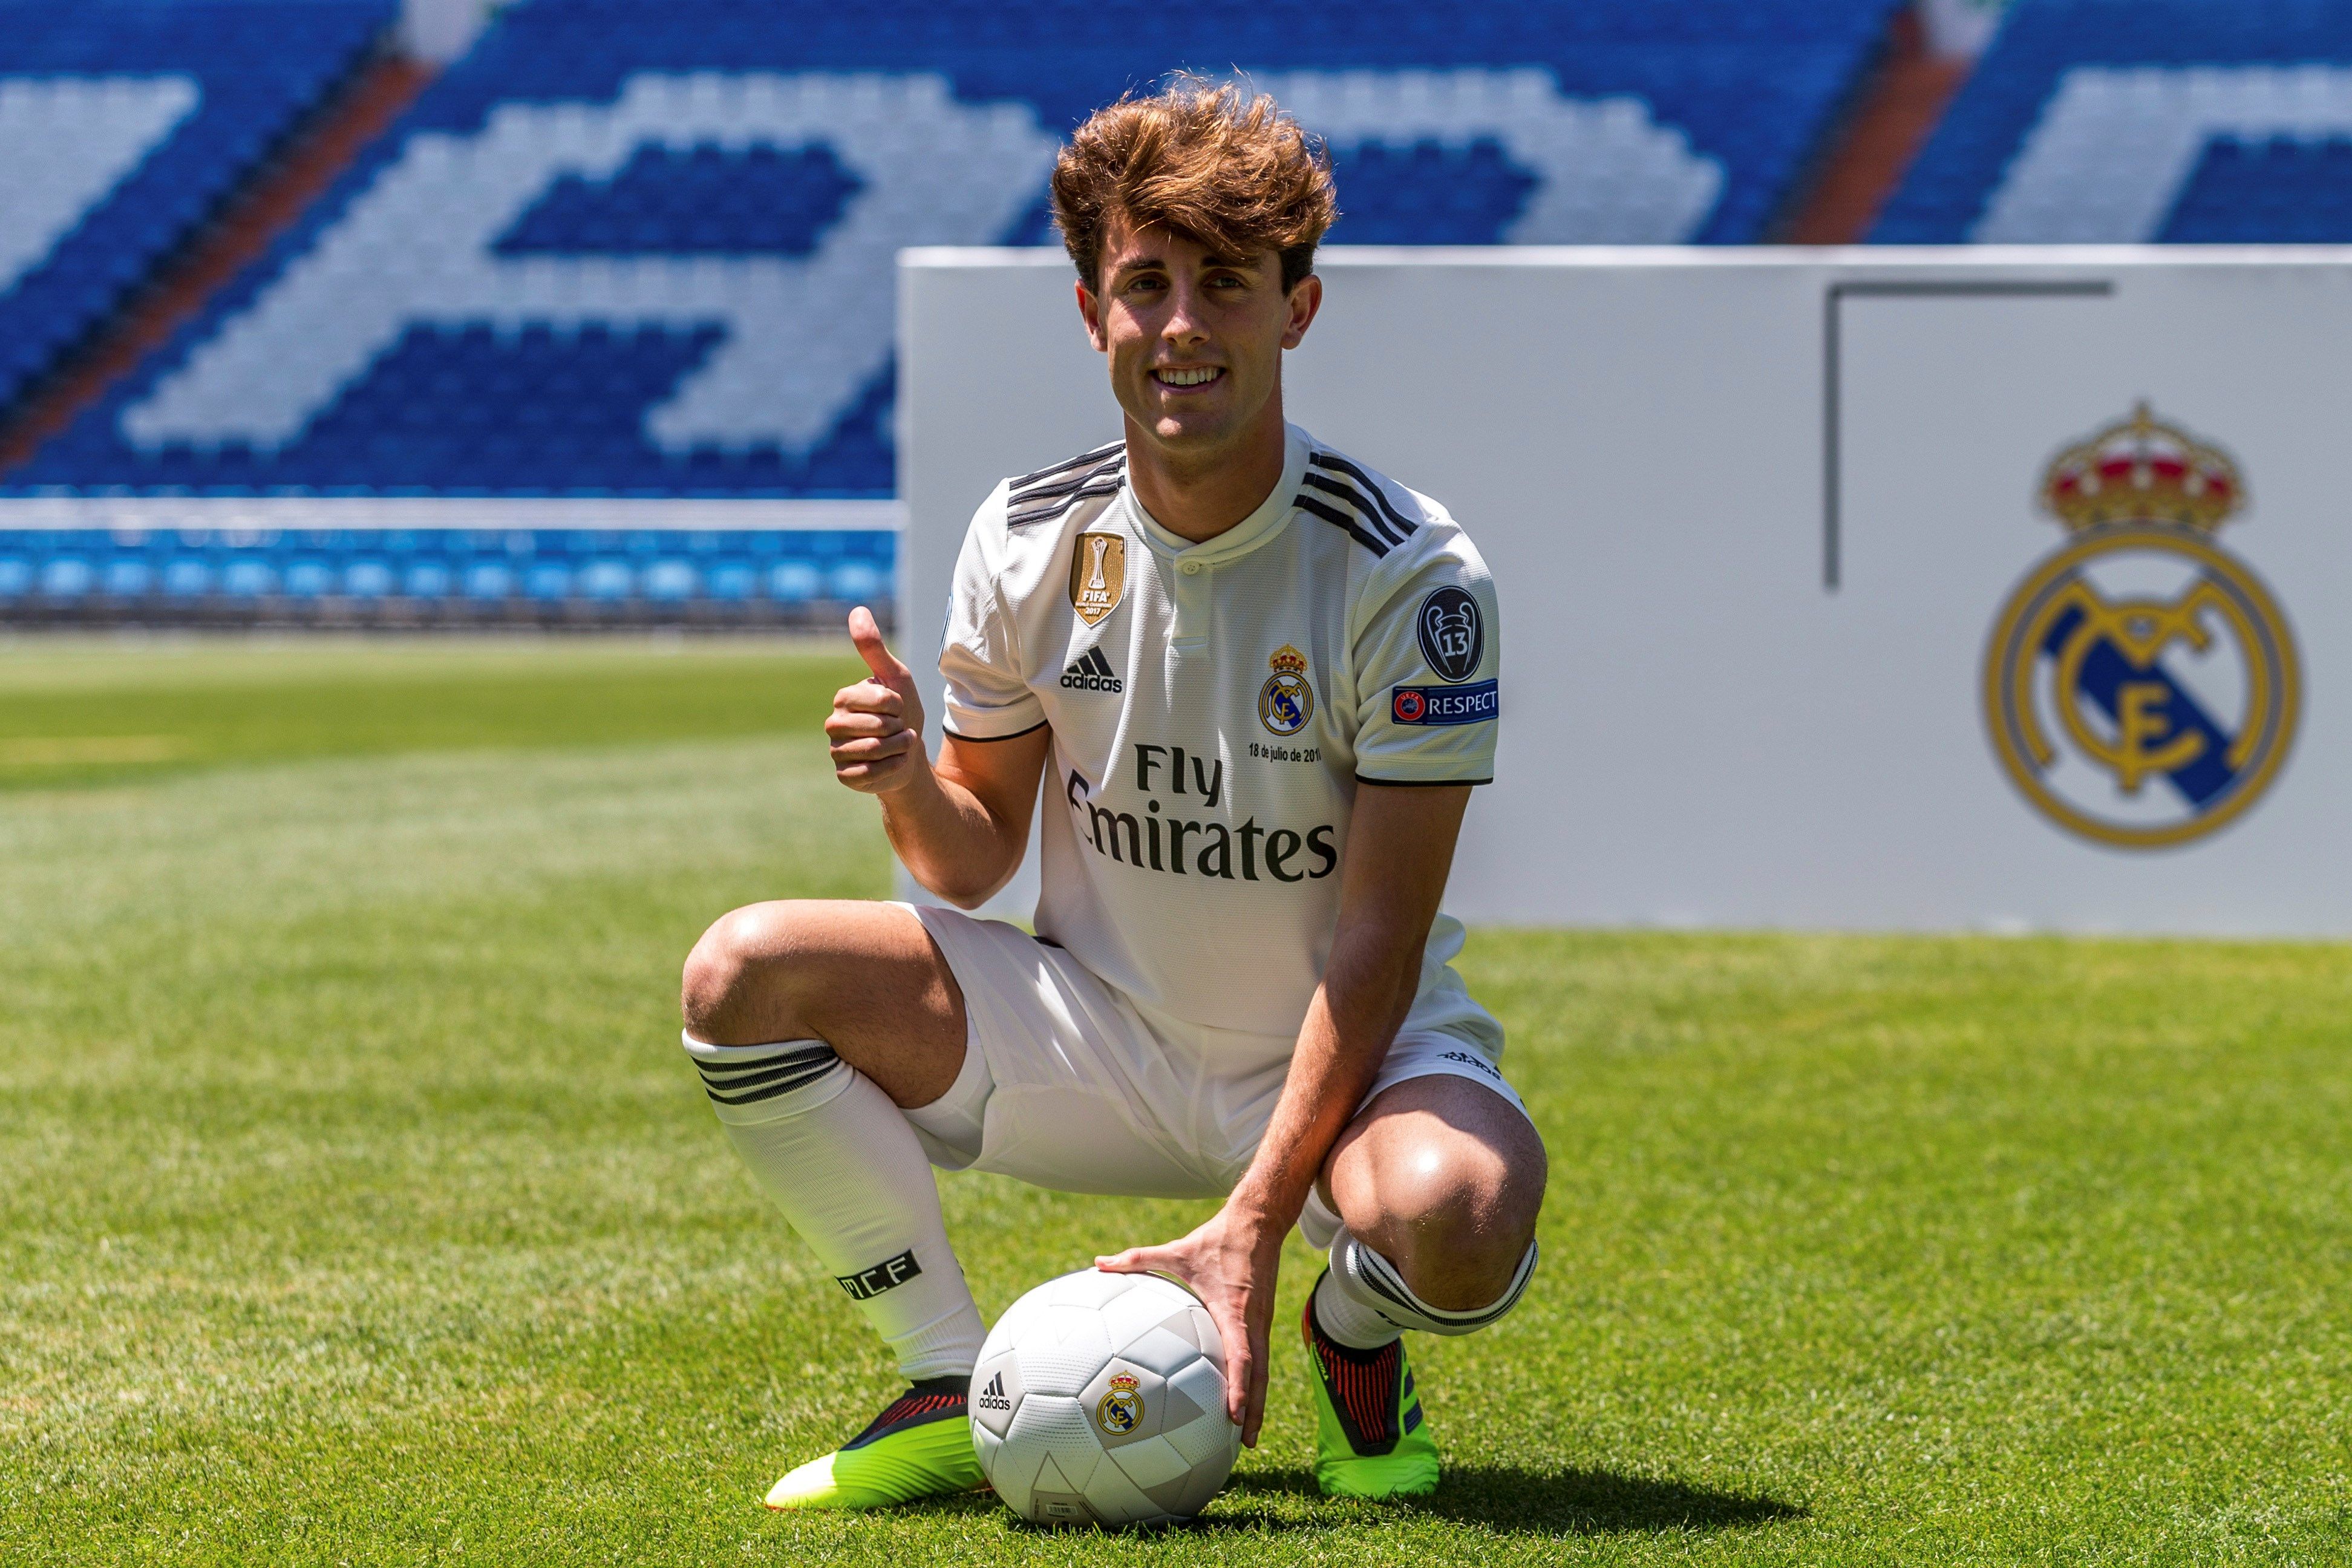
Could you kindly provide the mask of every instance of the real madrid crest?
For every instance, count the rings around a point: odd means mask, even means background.
[[[2210,834],[2250,808],[2273,782],[2294,740],[2299,713],[2299,665],[2289,625],[2260,579],[2215,542],[2217,530],[2246,504],[2242,474],[2228,455],[2155,419],[2144,403],[2130,418],[2058,455],[2043,477],[2042,503],[2068,528],[2069,542],[2037,566],[2011,595],[1992,632],[1983,670],[1983,703],[1997,755],[2025,799],[2060,826],[2099,843],[2137,850],[2180,845]]]
[[[1083,532],[1077,537],[1073,553],[1069,591],[1071,603],[1078,617],[1089,626],[1098,625],[1115,610],[1123,595],[1126,542],[1122,535],[1107,532]]]
[[[1125,1373],[1115,1373],[1109,1380],[1108,1390],[1097,1404],[1096,1419],[1098,1426],[1107,1436],[1118,1436],[1133,1432],[1144,1415],[1138,1377]]]
[[[1312,716],[1316,700],[1307,676],[1308,660],[1298,650],[1286,643],[1268,660],[1274,672],[1262,688],[1257,707],[1263,726],[1274,735],[1288,737],[1303,730]]]

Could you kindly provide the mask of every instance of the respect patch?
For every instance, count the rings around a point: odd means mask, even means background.
[[[1391,715],[1399,724],[1427,726],[1467,724],[1496,719],[1499,711],[1497,679],[1471,684],[1439,687],[1398,687],[1391,689]]]

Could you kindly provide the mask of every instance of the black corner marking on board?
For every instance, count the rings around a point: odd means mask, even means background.
[[[2020,298],[2112,298],[2116,289],[2112,279],[1852,279],[1829,283],[1824,294],[1822,576],[1825,592],[1836,593],[1841,582],[1842,518],[1842,308],[1845,299]]]

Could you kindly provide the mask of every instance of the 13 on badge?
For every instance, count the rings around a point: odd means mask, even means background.
[[[1420,647],[1426,660],[1442,680],[1451,683],[1468,681],[1476,671],[1485,653],[1483,619],[1477,602],[1466,590],[1450,585],[1435,589],[1425,596],[1416,614],[1416,631]]]
[[[1124,593],[1125,541],[1120,534],[1103,532],[1084,532],[1077,537],[1073,552],[1069,593],[1074,611],[1087,626],[1097,626],[1116,609]]]
[[[2043,477],[2042,502],[2068,529],[2069,542],[2032,571],[2001,609],[1990,640],[1982,675],[1985,714],[1999,762],[2028,802],[2061,826],[2098,843],[2135,850],[2182,845],[2213,832],[2251,807],[2273,784],[2295,736],[2300,700],[2299,664],[2289,624],[2262,581],[2215,542],[2218,530],[2247,502],[2242,474],[2229,455],[2156,419],[2144,403],[2131,417],[2059,454]]]

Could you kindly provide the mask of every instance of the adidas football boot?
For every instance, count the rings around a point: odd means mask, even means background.
[[[1317,1482],[1324,1495],[1372,1500],[1428,1495],[1436,1488],[1440,1476],[1439,1454],[1423,1415],[1402,1338],[1376,1350],[1363,1351],[1343,1346],[1325,1335],[1316,1322],[1311,1291],[1301,1325],[1315,1374],[1313,1382],[1318,1415]]]
[[[843,1448],[799,1466],[774,1485],[764,1500],[770,1509],[863,1510],[975,1490],[986,1484],[971,1437],[967,1415],[968,1377],[950,1376],[916,1382]]]

